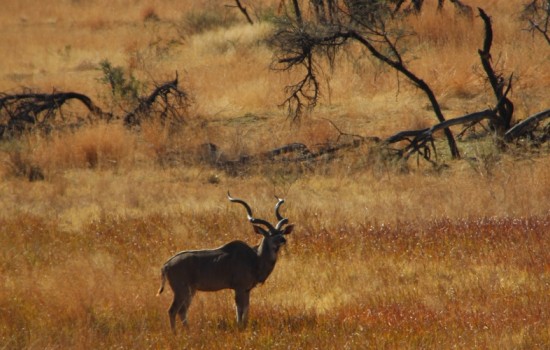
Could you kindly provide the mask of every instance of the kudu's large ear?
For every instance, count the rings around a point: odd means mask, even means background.
[[[264,236],[269,236],[269,232],[265,230],[259,226],[255,225],[253,225],[253,226],[255,233],[260,234]]]
[[[292,225],[289,225],[283,229],[282,234],[285,235],[292,233],[293,229],[294,229],[294,225],[290,224]]]

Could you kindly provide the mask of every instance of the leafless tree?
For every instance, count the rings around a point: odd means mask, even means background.
[[[48,131],[53,129],[72,128],[77,127],[84,123],[84,118],[80,117],[76,120],[68,120],[68,113],[63,112],[63,107],[67,105],[72,101],[77,101],[89,111],[90,115],[89,120],[96,120],[100,119],[108,122],[113,120],[122,119],[126,126],[131,127],[139,125],[143,119],[152,118],[157,118],[164,123],[168,120],[176,124],[181,124],[185,122],[185,112],[191,103],[191,99],[188,93],[179,86],[178,77],[176,72],[176,79],[157,85],[149,95],[138,98],[136,106],[122,116],[103,111],[91,98],[84,94],[76,92],[64,92],[42,93],[28,91],[12,94],[0,92],[0,139],[4,137],[18,135],[25,131],[31,130],[35,128]]]
[[[300,15],[294,18],[287,16],[280,23],[270,41],[276,52],[272,68],[279,70],[290,70],[301,67],[305,73],[301,80],[286,89],[288,96],[284,102],[293,118],[299,118],[308,109],[314,108],[319,98],[320,83],[318,77],[320,57],[328,58],[329,64],[333,64],[337,53],[347,45],[354,43],[362,46],[374,57],[403,75],[415,86],[425,93],[439,122],[444,122],[445,118],[435,95],[427,83],[408,68],[399,43],[411,33],[401,26],[395,15],[396,5],[391,2],[360,0],[335,0],[335,12],[331,23],[323,23],[317,20],[307,21]],[[461,157],[453,135],[448,127],[443,130],[453,158]],[[302,13],[298,3],[294,2],[294,14]]]
[[[484,23],[485,33],[485,38],[483,44],[483,48],[478,50],[482,65],[495,95],[498,108],[498,118],[494,118],[490,124],[493,129],[501,138],[510,127],[514,110],[514,105],[510,99],[506,96],[505,91],[511,87],[511,78],[506,86],[506,80],[502,73],[496,73],[492,66],[491,51],[493,36],[493,32],[490,18],[482,8],[478,9],[480,16]]]

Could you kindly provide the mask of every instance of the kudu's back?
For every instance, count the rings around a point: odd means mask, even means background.
[[[164,264],[162,271],[172,288],[190,288],[201,291],[215,291],[223,289],[252,289],[256,283],[258,271],[258,258],[257,251],[252,247],[241,241],[233,241],[217,249],[207,250],[184,251],[175,255]]]

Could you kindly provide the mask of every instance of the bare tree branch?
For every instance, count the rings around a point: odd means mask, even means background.
[[[498,105],[498,114],[499,118],[492,121],[490,125],[501,137],[510,126],[514,109],[514,105],[505,95],[504,91],[505,81],[501,74],[495,73],[491,63],[491,54],[490,52],[492,44],[493,36],[491,21],[489,17],[482,8],[478,8],[480,16],[484,22],[485,34],[483,48],[478,51],[482,65],[495,95]]]
[[[529,23],[529,27],[530,28],[526,29],[533,33],[540,33],[550,46],[550,0],[533,0],[525,6],[522,12],[522,19]]]
[[[243,6],[240,0],[235,0],[236,2],[236,6],[245,17],[251,26],[252,25],[255,24],[254,23],[249,15],[247,10],[246,7]]]
[[[292,0],[294,11],[296,18],[297,21],[300,26],[303,25],[303,21],[300,6],[297,0]]]
[[[178,75],[176,71],[176,78],[172,81],[167,82],[157,86],[149,96],[141,99],[139,105],[132,111],[126,114],[123,119],[126,126],[132,126],[139,125],[142,117],[146,117],[150,112],[154,104],[160,99],[162,102],[162,106],[159,112],[160,117],[164,120],[170,115],[180,122],[184,121],[180,114],[180,109],[185,109],[188,105],[189,101],[189,97],[185,91],[181,90],[178,86]],[[171,97],[175,100],[173,104],[168,100]]]

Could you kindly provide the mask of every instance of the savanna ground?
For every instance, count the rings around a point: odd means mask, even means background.
[[[516,145],[502,153],[490,140],[461,140],[462,160],[449,160],[442,146],[438,168],[415,160],[397,165],[378,156],[366,146],[308,166],[255,166],[236,177],[198,162],[192,155],[169,163],[165,159],[173,151],[190,152],[205,141],[219,145],[229,157],[259,152],[290,142],[303,142],[310,147],[339,137],[327,118],[349,133],[383,136],[405,129],[432,125],[435,121],[423,95],[363,53],[351,51],[323,78],[328,86],[318,107],[299,124],[292,124],[278,104],[284,100],[284,86],[296,76],[268,70],[273,55],[265,42],[280,1],[259,1],[250,6],[258,23],[250,27],[235,9],[228,9],[217,1],[22,1],[4,3],[0,15],[1,48],[0,91],[13,92],[25,87],[44,92],[59,90],[82,92],[94,98],[106,109],[117,110],[123,102],[113,100],[101,80],[100,62],[106,59],[151,88],[154,82],[170,80],[178,70],[183,86],[194,96],[185,125],[174,131],[154,122],[144,124],[139,132],[114,124],[95,123],[76,130],[45,135],[34,133],[0,143],[0,349],[86,348],[460,348],[529,349],[550,347],[550,180],[548,146],[528,151]],[[189,312],[190,327],[175,337],[169,332],[167,308],[171,300],[170,292],[154,297],[160,283],[159,268],[175,251],[217,246],[234,239],[258,242],[241,208],[225,199],[226,190],[249,201],[258,216],[273,219],[274,193],[287,199],[281,212],[297,225],[270,279],[252,292],[249,328],[239,331],[234,322],[233,297],[229,291],[196,295]],[[410,20],[418,35],[410,39],[411,68],[431,85],[450,118],[495,104],[481,73],[477,51],[483,39],[481,20],[468,21],[455,15],[450,5],[437,15],[434,2],[426,1],[426,11]],[[518,120],[548,107],[550,47],[526,31],[517,17],[522,1],[470,1],[470,5],[481,5],[492,16],[495,33],[493,61],[516,77],[512,94]],[[41,167],[45,181],[30,182],[17,171],[27,164]]]

